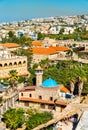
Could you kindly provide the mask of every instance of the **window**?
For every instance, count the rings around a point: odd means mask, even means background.
[[[45,104],[42,103],[40,106],[42,109],[45,109]]]
[[[22,64],[20,60],[18,64],[21,65]]]
[[[15,63],[14,61],[14,65],[17,65],[16,61]]]
[[[29,102],[25,101],[24,105],[27,107],[29,107]]]
[[[2,64],[0,64],[0,67],[2,67]]]
[[[25,62],[27,61],[23,61],[23,64],[27,63]]]
[[[54,110],[52,109],[54,109],[54,105],[48,105],[48,109]]]
[[[53,101],[53,97],[50,97],[50,100]]]
[[[12,63],[9,63],[9,66],[12,66]]]
[[[21,96],[23,96],[23,93],[21,93]]]
[[[5,63],[4,66],[5,68],[7,65],[7,63]]]
[[[39,99],[42,99],[42,96],[39,96]]]
[[[32,97],[32,94],[29,94],[29,97]]]

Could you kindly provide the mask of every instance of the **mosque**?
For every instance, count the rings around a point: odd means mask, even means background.
[[[45,110],[54,110],[60,112],[66,107],[68,103],[71,98],[72,94],[71,96],[70,92],[64,85],[60,84],[59,84],[54,80],[50,78],[46,79],[43,83],[42,81],[43,77],[43,70],[39,65],[39,67],[35,69],[36,79],[36,86],[32,86],[24,87],[19,93],[19,104],[22,106],[30,107],[33,106],[36,108],[40,107],[38,108]]]

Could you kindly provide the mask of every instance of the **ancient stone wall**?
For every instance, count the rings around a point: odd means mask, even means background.
[[[0,78],[4,78],[8,77],[8,74],[10,70],[16,70],[18,73],[18,75],[23,75],[28,73],[27,70],[27,57],[23,56],[13,56],[15,57],[7,58],[1,58],[0,61]]]

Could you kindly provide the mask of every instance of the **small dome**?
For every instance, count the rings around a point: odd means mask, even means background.
[[[42,83],[42,85],[40,86],[47,88],[53,88],[58,86],[57,82],[54,80],[50,78],[46,80]]]

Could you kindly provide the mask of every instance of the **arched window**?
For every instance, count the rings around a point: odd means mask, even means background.
[[[27,61],[23,61],[23,64],[27,63],[25,62]]]
[[[5,68],[7,65],[7,63],[5,63],[4,66]]]
[[[18,63],[18,65],[21,65],[22,64],[20,60]]]
[[[9,66],[12,66],[12,63],[9,63]]]
[[[14,65],[17,65],[17,62],[14,62]]]
[[[50,97],[50,100],[53,101],[53,97]]]
[[[0,64],[0,67],[2,67],[2,64]]]
[[[21,96],[23,96],[23,93],[21,93]]]
[[[39,96],[39,99],[42,99],[42,96]]]
[[[32,94],[29,94],[29,97],[32,97]]]

